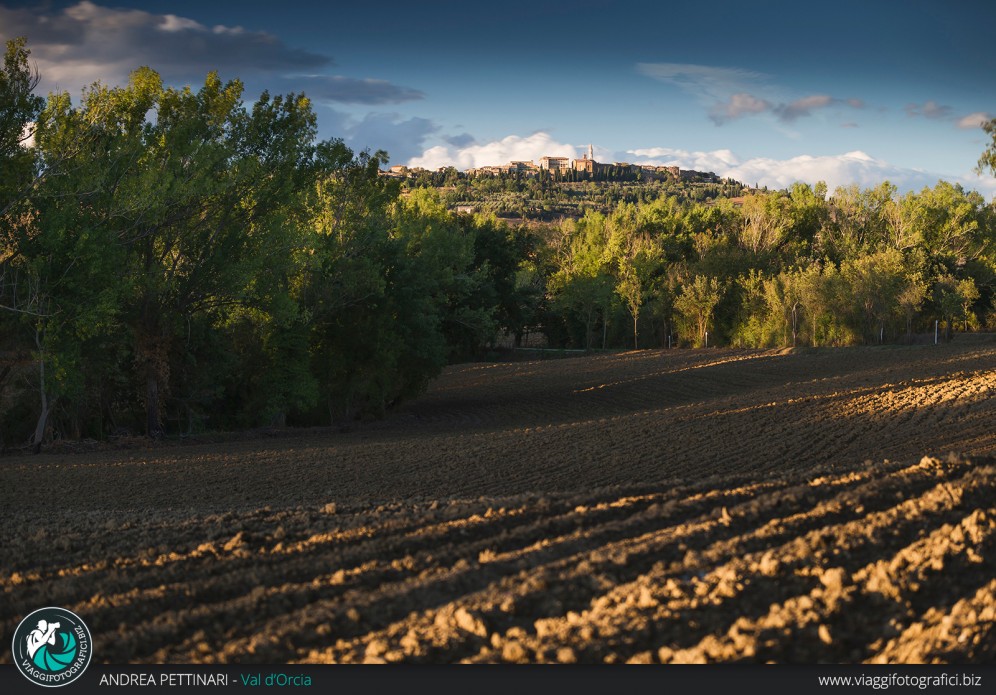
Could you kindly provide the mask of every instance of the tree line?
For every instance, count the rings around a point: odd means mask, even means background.
[[[395,403],[420,392],[447,361],[462,358],[487,341],[520,307],[513,279],[527,239],[492,220],[454,217],[426,191],[400,197],[397,184],[379,175],[385,153],[354,153],[339,140],[318,141],[313,107],[303,94],[263,95],[252,105],[244,105],[242,84],[210,74],[199,89],[167,87],[152,69],[139,68],[124,87],[91,86],[76,105],[65,92],[39,98],[24,39],[8,42],[0,83],[0,424],[0,445],[41,444],[53,436],[102,438],[116,433],[158,435],[267,425],[329,423],[382,414]]]
[[[936,320],[949,338],[954,329],[996,328],[993,300],[996,293],[996,208],[979,194],[945,182],[919,192],[902,195],[888,182],[873,188],[841,187],[828,196],[827,186],[796,183],[788,191],[756,192],[740,199],[700,203],[669,197],[642,204],[620,204],[609,214],[590,212],[580,219],[565,221],[551,241],[545,283],[552,311],[546,332],[553,342],[590,347],[666,347],[670,345],[801,346],[835,346],[913,341],[915,333],[931,329]]]
[[[939,320],[946,331],[993,326],[996,288],[996,210],[979,195],[946,183],[902,196],[889,184],[866,190],[796,184],[788,191],[756,192],[741,198],[704,200],[668,190],[618,198],[542,231],[510,226],[493,216],[454,214],[435,187],[404,184],[379,174],[387,154],[352,151],[339,140],[318,140],[313,106],[303,94],[263,95],[246,105],[240,81],[223,82],[212,72],[198,89],[167,87],[151,68],[136,69],[125,87],[92,85],[75,104],[65,92],[39,97],[25,41],[7,42],[0,84],[0,447],[42,444],[54,437],[103,438],[119,434],[173,435],[273,425],[327,424],[381,416],[396,403],[419,394],[446,363],[481,356],[506,335],[518,341],[540,332],[550,346],[595,348],[700,346],[844,345],[907,341]],[[558,196],[554,181],[502,183],[502,187],[537,186],[536,194]]]

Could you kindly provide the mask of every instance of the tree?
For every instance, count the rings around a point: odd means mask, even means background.
[[[849,289],[851,310],[854,320],[856,331],[864,336],[866,342],[879,342],[884,334],[885,323],[896,313],[898,295],[903,285],[901,253],[893,248],[887,250],[846,261],[841,265],[841,274]]]
[[[567,222],[561,229],[558,264],[559,268],[550,278],[549,289],[555,305],[560,307],[562,313],[577,316],[584,325],[583,343],[586,349],[591,349],[595,320],[600,314],[602,322],[604,348],[607,330],[608,316],[614,300],[614,278],[611,273],[611,259],[607,253],[608,235],[605,215],[595,212],[590,212],[575,223]]]
[[[802,296],[802,305],[808,320],[813,345],[841,345],[853,342],[854,338],[853,333],[846,321],[846,315],[851,309],[848,285],[834,263],[827,263],[823,265],[813,264],[801,270],[798,279],[799,288]]]
[[[926,283],[914,277],[906,277],[896,298],[899,311],[905,322],[906,328],[906,342],[912,342],[914,319],[926,300],[929,288]]]
[[[784,272],[764,282],[764,295],[771,314],[781,318],[783,327],[782,344],[787,344],[787,332],[790,327],[792,338],[791,343],[792,347],[797,347],[800,324],[800,315],[802,307],[802,293],[798,273]]]
[[[933,188],[923,190],[918,197],[925,245],[933,257],[944,260],[948,265],[962,266],[968,261],[979,257],[992,242],[990,231],[987,227],[987,208],[984,198],[977,191],[965,191],[960,184],[954,185],[940,180]]]
[[[658,272],[662,255],[659,247],[648,234],[638,234],[636,222],[637,218],[635,205],[621,206],[612,216],[606,251],[616,272],[615,291],[624,302],[631,316],[633,325],[633,347],[637,350],[639,345],[638,334],[639,316],[654,276]]]
[[[888,236],[886,242],[889,247],[904,252],[914,248],[923,243],[924,209],[918,196],[911,192],[900,198],[895,198],[887,202],[884,208],[883,213],[886,223]]]
[[[24,198],[32,186],[36,175],[34,154],[31,148],[25,147],[26,138],[44,103],[43,99],[33,95],[33,89],[37,86],[38,76],[29,66],[25,38],[8,40],[0,73],[0,186],[0,337],[0,351],[11,353],[14,346],[12,337],[26,318],[23,302],[25,291],[24,261],[19,239],[29,232],[27,226],[31,225],[33,214]],[[0,395],[14,372],[16,359],[0,361]],[[4,437],[0,434],[0,448],[4,443]]]
[[[34,134],[34,125],[44,105],[44,99],[32,94],[39,81],[39,74],[31,68],[28,61],[29,55],[24,37],[20,37],[7,41],[0,76],[0,170],[4,171],[0,179],[0,221],[17,213],[12,207],[22,201],[35,180],[34,156],[31,148],[26,146]]]
[[[163,433],[162,405],[170,390],[172,368],[193,350],[187,338],[195,321],[220,319],[228,308],[252,304],[254,291],[269,274],[273,264],[267,261],[283,209],[307,169],[312,152],[316,120],[304,96],[271,97],[265,92],[249,111],[242,104],[242,84],[236,81],[223,84],[216,74],[209,74],[201,90],[164,88],[158,74],[146,67],[135,71],[126,87],[112,88],[95,85],[87,91],[80,107],[74,109],[62,95],[51,103],[51,142],[55,146],[71,137],[74,123],[92,123],[102,136],[80,156],[90,168],[103,164],[108,172],[96,180],[94,196],[81,187],[77,200],[102,212],[102,228],[113,231],[114,247],[123,249],[126,257],[123,267],[131,286],[121,309],[144,386],[145,430],[152,437]]]
[[[934,301],[946,325],[945,330],[945,338],[950,340],[953,333],[953,322],[959,318],[965,320],[967,329],[971,306],[979,297],[979,292],[972,277],[959,280],[951,275],[945,275],[938,278],[934,286],[933,295]]]
[[[742,220],[738,235],[739,244],[746,250],[755,255],[776,250],[785,240],[788,225],[790,221],[787,214],[788,200],[777,194],[757,194],[745,197],[742,209]]]
[[[707,332],[710,326],[714,310],[722,297],[723,287],[717,278],[698,275],[683,286],[681,295],[676,299],[675,308],[698,327],[697,344],[705,344]]]
[[[987,134],[992,137],[992,141],[987,147],[979,159],[976,171],[981,174],[983,170],[988,169],[996,176],[996,117],[983,124],[982,127]]]
[[[38,416],[30,439],[36,451],[41,447],[53,410],[67,397],[78,399],[84,389],[81,370],[88,341],[106,327],[115,310],[113,287],[121,281],[114,247],[97,221],[96,206],[79,207],[73,194],[79,185],[91,190],[99,173],[89,168],[66,165],[83,149],[95,143],[91,131],[82,124],[73,124],[71,136],[57,137],[51,116],[68,102],[56,96],[49,106],[31,93],[39,78],[28,66],[28,54],[23,38],[8,42],[0,83],[0,161],[4,174],[0,179],[0,315],[0,326],[4,326],[0,349],[30,346],[37,369]]]

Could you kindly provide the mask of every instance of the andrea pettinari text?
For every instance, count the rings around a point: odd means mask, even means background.
[[[209,673],[205,674],[193,673],[119,673],[115,674],[100,674],[99,686],[167,686],[179,687],[202,686],[227,686],[232,682],[227,673]]]

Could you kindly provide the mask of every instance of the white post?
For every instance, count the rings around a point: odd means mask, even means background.
[[[705,346],[707,349],[708,345],[708,340],[709,334],[707,330],[705,333]]]
[[[935,337],[934,344],[937,345],[938,343],[938,320],[935,320]]]
[[[880,328],[880,344],[884,342],[884,326],[883,326],[881,327]]]

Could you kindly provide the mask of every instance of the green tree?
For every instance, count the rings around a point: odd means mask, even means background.
[[[864,336],[866,342],[880,342],[884,333],[885,323],[898,312],[898,296],[903,287],[902,262],[902,255],[895,249],[888,250],[846,261],[841,265],[841,275],[849,287],[851,313],[854,317],[856,331]]]
[[[26,195],[36,181],[35,159],[32,149],[28,145],[34,133],[34,125],[44,105],[44,99],[33,94],[40,77],[29,65],[29,53],[23,36],[6,42],[3,64],[0,68],[0,169],[4,173],[0,177],[0,219],[9,221],[20,213],[13,207],[23,202]]]
[[[924,189],[918,196],[917,201],[920,211],[925,245],[930,255],[950,266],[963,266],[967,261],[975,259],[984,254],[988,246],[993,246],[992,231],[988,226],[988,213],[985,201],[977,191],[965,191],[961,186],[940,181],[931,189]]]
[[[986,168],[996,176],[996,117],[983,124],[982,128],[992,139],[978,161],[977,169],[978,173],[982,173]]]
[[[550,278],[549,289],[555,306],[559,307],[562,313],[578,317],[584,326],[583,344],[587,350],[592,346],[594,325],[597,318],[601,318],[603,333],[602,344],[605,348],[608,319],[614,300],[614,280],[611,267],[611,260],[607,252],[608,234],[606,219],[601,213],[590,212],[575,223],[567,223],[562,227],[557,262],[559,267]]]
[[[75,121],[54,126],[54,115],[68,111],[68,98],[56,95],[43,110],[43,101],[29,93],[38,80],[28,66],[24,40],[9,41],[0,83],[0,121],[4,133],[0,137],[5,176],[0,177],[0,209],[0,325],[5,339],[0,339],[0,349],[30,346],[36,367],[37,417],[30,439],[36,450],[40,448],[55,407],[80,400],[84,391],[83,363],[96,338],[114,324],[120,285],[120,256],[101,215],[100,195],[94,189],[102,174],[87,164],[79,153],[99,146],[89,124]],[[86,188],[90,205],[81,205],[77,193]],[[24,138],[30,129],[34,142],[29,148]]]
[[[958,279],[950,275],[943,275],[936,280],[933,290],[933,297],[942,319],[945,323],[945,338],[950,340],[953,333],[953,325],[956,320],[964,320],[967,328],[971,315],[971,306],[981,296],[972,277]]]
[[[615,292],[623,301],[630,314],[633,328],[633,349],[639,348],[638,330],[639,317],[654,278],[659,273],[662,257],[661,250],[648,234],[638,233],[637,211],[634,205],[622,205],[611,216],[606,249],[606,253],[615,272]]]
[[[810,265],[801,270],[798,279],[799,288],[802,296],[802,305],[808,319],[811,341],[814,346],[825,345],[845,345],[854,342],[855,336],[847,321],[847,317],[852,308],[849,292],[850,288],[836,266],[832,263]]]
[[[684,285],[681,293],[675,301],[675,308],[697,327],[696,345],[705,345],[707,332],[709,330],[715,308],[723,294],[723,286],[717,278],[698,275]]]
[[[133,340],[132,350],[144,384],[145,430],[152,437],[163,433],[162,404],[170,392],[172,370],[190,351],[191,325],[203,318],[218,323],[233,306],[248,306],[260,299],[257,290],[274,265],[269,260],[273,235],[289,195],[297,186],[311,156],[315,125],[309,102],[303,96],[271,97],[266,93],[247,111],[242,104],[242,85],[236,81],[225,84],[212,72],[200,90],[164,88],[158,74],[145,67],[134,72],[127,86],[119,88],[92,87],[77,110],[63,97],[56,99],[52,121],[58,125],[56,139],[68,137],[67,123],[91,123],[104,135],[102,152],[92,151],[93,156],[113,163],[114,179],[104,179],[99,187],[107,227],[113,229],[117,244],[127,252],[126,274],[131,285],[122,314]]]
[[[788,200],[780,195],[772,193],[750,195],[745,198],[741,211],[742,219],[738,234],[738,240],[742,248],[755,255],[759,255],[776,250],[785,242],[790,220],[787,212]]]
[[[906,341],[911,343],[913,334],[913,322],[927,298],[929,287],[926,283],[916,277],[906,277],[896,297],[896,301],[900,314],[904,320],[906,329]]]
[[[779,319],[782,326],[782,345],[788,345],[788,334],[791,330],[791,345],[795,348],[798,344],[803,296],[799,274],[790,272],[784,272],[765,281],[763,286],[764,294],[771,315]]]

